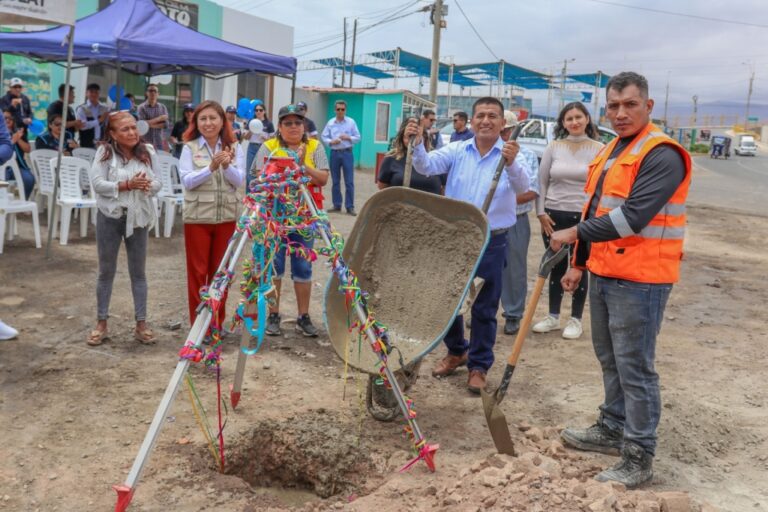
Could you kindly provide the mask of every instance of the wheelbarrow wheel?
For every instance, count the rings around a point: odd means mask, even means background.
[[[366,408],[373,418],[379,421],[386,422],[391,422],[401,414],[399,406],[393,392],[385,386],[381,378],[377,375],[370,375],[369,378],[366,393]],[[416,382],[421,365],[421,361],[410,364],[395,372],[395,376],[401,389],[405,394]]]

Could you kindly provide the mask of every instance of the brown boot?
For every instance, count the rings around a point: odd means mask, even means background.
[[[486,372],[479,370],[470,370],[467,385],[469,391],[476,394],[480,394],[481,390],[486,387]]]
[[[442,377],[450,375],[459,367],[467,364],[468,359],[467,352],[460,356],[456,356],[449,353],[449,354],[439,361],[432,371],[432,375],[436,377]]]

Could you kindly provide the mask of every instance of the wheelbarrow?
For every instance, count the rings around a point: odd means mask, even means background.
[[[472,280],[490,236],[487,218],[479,209],[468,203],[404,187],[393,187],[382,190],[370,198],[359,213],[344,248],[343,258],[358,277],[360,289],[367,293],[367,305],[377,320],[386,326],[390,351],[389,364],[404,391],[408,390],[415,381],[421,360],[441,342],[459,312],[472,284]],[[343,294],[338,294],[339,282],[334,275],[325,289],[324,318],[330,340],[337,354],[351,367],[369,374],[368,388],[366,393],[368,410],[374,418],[384,421],[394,420],[398,413],[396,400],[379,380],[379,358],[357,336],[350,328],[350,316]]]

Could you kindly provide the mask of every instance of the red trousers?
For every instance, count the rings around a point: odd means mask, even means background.
[[[232,221],[216,224],[184,224],[184,230],[186,257],[188,294],[190,317],[190,324],[194,323],[196,316],[196,309],[201,301],[200,296],[200,288],[209,285],[225,253],[230,239],[235,230],[236,223]],[[218,313],[218,318],[221,325],[226,318],[225,306],[227,296],[226,292],[222,298]]]

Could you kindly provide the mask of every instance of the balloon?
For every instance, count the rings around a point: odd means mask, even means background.
[[[123,96],[120,101],[119,110],[130,110],[132,105],[130,99]]]
[[[109,88],[108,93],[108,95],[109,99],[115,102],[117,97],[117,88],[116,84],[114,84]],[[120,97],[124,97],[126,92],[125,91],[124,87],[120,86]]]
[[[39,120],[35,119],[28,125],[28,129],[33,135],[37,136],[41,135],[45,130],[45,126],[43,122]]]
[[[142,136],[148,133],[149,129],[149,125],[145,120],[141,120],[137,122],[137,130],[140,136]]]
[[[158,75],[152,78],[151,81],[159,85],[166,85],[171,83],[173,79],[173,75],[165,74],[167,75]]]
[[[238,102],[237,110],[237,114],[240,118],[249,119],[253,117],[254,112],[254,108],[251,104],[250,100],[246,98],[241,98]]]
[[[258,119],[253,119],[249,122],[248,126],[248,130],[252,133],[259,134],[257,133],[262,133],[264,130],[263,123]]]

